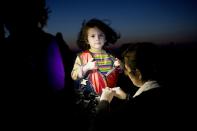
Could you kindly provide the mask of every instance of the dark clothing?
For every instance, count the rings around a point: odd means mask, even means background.
[[[169,121],[165,122],[168,116],[168,113],[166,116],[167,110],[166,104],[165,102],[163,88],[155,88],[144,92],[138,96],[134,98],[130,97],[129,100],[122,101],[122,105],[121,105],[115,109],[109,109],[109,103],[105,101],[101,101],[100,103],[97,107],[97,114],[94,129],[91,130],[113,130],[111,131],[117,130],[121,131],[120,130],[124,131],[130,129],[138,129],[136,130],[144,129],[144,127],[147,131],[148,129],[155,130],[159,130],[158,127],[165,127],[168,122]]]
[[[57,43],[56,39],[53,35],[46,33],[41,30],[38,30],[32,33],[27,31],[24,35],[14,36],[10,36],[6,41],[4,48],[4,54],[2,59],[3,71],[1,75],[3,76],[3,100],[5,104],[2,106],[5,111],[10,113],[5,113],[7,119],[20,118],[19,122],[31,127],[35,127],[44,122],[48,123],[48,127],[65,123],[65,119],[69,120],[67,112],[72,116],[72,103],[73,95],[71,90],[72,86],[70,78],[66,72],[68,67],[64,61],[63,56],[65,53],[63,48],[59,46],[59,43]],[[16,121],[15,119],[12,121]]]

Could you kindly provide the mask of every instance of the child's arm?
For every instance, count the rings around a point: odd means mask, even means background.
[[[84,77],[89,70],[99,69],[98,68],[96,64],[96,61],[92,61],[95,59],[92,58],[87,64],[83,65],[82,64],[79,57],[77,57],[72,71],[71,76],[73,80],[76,80]]]
[[[74,64],[71,74],[71,76],[73,80],[77,80],[78,79],[78,75],[81,74],[82,74],[82,64],[80,59],[78,55],[77,57]]]

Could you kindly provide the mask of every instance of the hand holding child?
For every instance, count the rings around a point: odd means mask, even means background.
[[[127,94],[119,87],[115,87],[111,89],[114,91],[114,96],[118,98],[123,100],[126,99]]]
[[[112,90],[112,88],[107,87],[103,89],[102,92],[101,96],[100,101],[103,100],[105,100],[109,102],[109,104],[112,100],[115,92]]]

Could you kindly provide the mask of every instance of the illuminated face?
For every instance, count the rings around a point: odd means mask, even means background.
[[[97,50],[101,50],[105,43],[106,42],[105,35],[101,30],[96,27],[92,28],[89,28],[87,32],[87,36],[88,44],[89,44],[91,49]]]

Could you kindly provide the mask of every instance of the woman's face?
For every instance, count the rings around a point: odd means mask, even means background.
[[[101,30],[96,27],[92,27],[94,28],[89,28],[87,31],[87,36],[88,44],[89,44],[91,49],[97,50],[101,50],[105,43],[106,42],[105,35]]]
[[[128,61],[129,61],[128,57],[126,57],[124,58],[125,64],[125,72],[124,70],[125,74],[126,75],[127,75],[135,86],[140,87],[142,83],[141,78],[140,80],[140,75],[141,75],[138,69],[133,69],[129,66]]]

